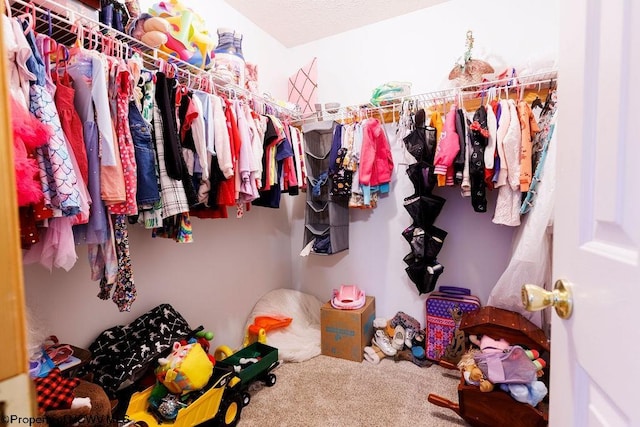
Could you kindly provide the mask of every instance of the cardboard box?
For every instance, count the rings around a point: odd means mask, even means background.
[[[328,301],[321,308],[321,354],[359,362],[363,361],[363,347],[370,345],[373,334],[373,321],[375,317],[375,298],[367,295],[365,304],[362,308],[355,310],[348,310],[334,309]]]

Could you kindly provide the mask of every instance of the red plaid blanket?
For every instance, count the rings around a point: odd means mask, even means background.
[[[57,367],[50,371],[46,377],[34,379],[37,395],[37,399],[39,410],[43,413],[49,410],[60,409],[66,409],[70,408],[74,397],[74,389],[79,385],[79,379],[75,378],[70,379],[62,377],[61,372]]]

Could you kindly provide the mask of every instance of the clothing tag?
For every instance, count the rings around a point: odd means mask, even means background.
[[[300,253],[300,256],[308,256],[310,253],[312,248],[315,243],[315,239],[312,239],[302,250]]]

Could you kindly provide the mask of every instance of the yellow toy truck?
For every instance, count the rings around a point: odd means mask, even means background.
[[[126,414],[127,421],[123,427],[155,427],[165,423],[177,427],[187,427],[211,425],[222,426],[236,426],[240,419],[243,406],[248,405],[250,398],[247,387],[253,382],[259,380],[272,387],[276,381],[275,375],[270,372],[279,365],[277,349],[261,343],[256,342],[215,363],[212,375],[205,387],[178,397],[173,401],[165,402],[168,407],[154,408],[149,402],[154,390],[153,386],[132,395]],[[166,411],[176,413],[175,419],[168,420],[160,415]]]

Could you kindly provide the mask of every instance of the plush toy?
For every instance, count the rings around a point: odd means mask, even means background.
[[[548,391],[547,386],[541,381],[535,380],[524,383],[502,383],[498,385],[502,390],[510,394],[515,400],[535,406],[547,395]],[[482,337],[470,336],[471,342],[477,345],[482,353],[503,353],[507,351],[512,347],[510,343],[503,339],[496,340],[484,334]],[[537,369],[537,377],[542,376],[544,367],[546,367],[546,362],[541,358],[537,350],[524,350],[525,355]],[[483,376],[485,374],[478,368]]]
[[[493,383],[486,379],[483,373],[477,365],[474,359],[474,354],[480,350],[472,348],[464,353],[457,365],[463,375],[467,384],[479,386],[480,392],[491,392],[494,388]]]
[[[173,350],[171,354],[166,358],[162,358],[158,359],[159,366],[156,368],[155,373],[158,381],[166,387],[168,391],[175,394],[179,394],[203,388],[207,383],[213,372],[213,364],[211,359],[203,349],[201,345],[195,340],[188,344],[174,343]]]
[[[494,352],[505,352],[511,345],[506,340],[502,339],[497,340],[492,338],[487,335],[480,337],[476,335],[470,335],[469,338],[472,343],[479,347],[479,348],[483,353]],[[525,350],[525,352],[529,358],[534,364],[537,369],[537,376],[540,377],[543,375],[543,370],[546,366],[546,362],[540,356],[539,352],[536,350]]]
[[[155,17],[147,13],[142,13],[139,16],[132,20],[128,30],[129,35],[134,38],[141,41],[152,48],[157,48],[168,43],[169,38],[168,35],[172,25],[165,19],[161,17]]]
[[[38,407],[41,415],[46,418],[49,427],[66,427],[77,422],[89,426],[101,426],[106,425],[105,421],[111,418],[112,410],[117,401],[110,401],[104,390],[99,385],[77,378],[65,378],[57,367],[50,371],[46,377],[33,379],[35,384]]]
[[[507,392],[516,400],[523,403],[527,403],[534,406],[541,402],[548,392],[546,385],[541,381],[536,380],[530,383],[524,384],[501,384],[500,386],[503,391]]]
[[[160,50],[167,54],[200,68],[207,69],[212,65],[216,43],[207,30],[204,19],[190,8],[186,7],[179,0],[169,0],[154,4],[149,10],[149,14],[165,19],[169,24],[169,28],[166,33],[167,41],[160,46]]]

